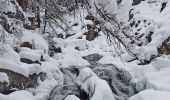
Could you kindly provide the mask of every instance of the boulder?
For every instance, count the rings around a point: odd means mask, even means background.
[[[29,77],[25,77],[24,75],[14,72],[10,70],[4,69],[0,69],[0,72],[6,73],[8,75],[9,79],[9,83],[6,83],[0,84],[0,93],[7,94],[8,94],[16,90],[23,90],[27,88],[32,88],[36,87],[37,83],[37,78],[38,80],[39,75],[35,74],[29,75]]]
[[[118,68],[114,65],[110,64],[99,64],[91,66],[94,68],[93,70],[96,74],[100,78],[107,81],[107,82],[111,88],[114,94],[118,96],[119,98],[123,98],[128,99],[128,97],[132,96],[135,93],[133,85],[131,85],[129,84],[131,79],[132,79],[132,78],[129,72],[126,71],[122,69]],[[90,65],[89,67],[91,67]]]

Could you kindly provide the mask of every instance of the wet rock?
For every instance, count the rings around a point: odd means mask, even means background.
[[[102,58],[103,58],[103,56],[98,54],[92,54],[82,57],[83,59],[87,60],[90,64],[94,64]]]
[[[25,77],[24,75],[14,72],[10,70],[4,69],[0,69],[0,72],[6,73],[8,75],[9,79],[9,83],[5,84],[0,84],[0,93],[7,94],[11,93],[12,92],[16,90],[13,90],[14,88],[19,90],[23,90],[27,88],[32,88],[36,87],[37,83],[37,78],[38,80],[39,75],[35,74],[29,75],[29,77]]]

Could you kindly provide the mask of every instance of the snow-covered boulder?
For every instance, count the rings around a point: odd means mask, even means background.
[[[93,72],[92,71],[90,68],[84,67],[86,68],[84,68],[80,71],[79,78],[78,78],[81,83],[82,83],[81,88],[82,89],[89,95],[90,100],[114,100],[113,94],[111,89],[110,88],[110,87],[106,81],[101,79]]]
[[[111,64],[98,64],[94,65],[90,65],[89,67],[94,68],[93,70],[96,75],[100,78],[107,81],[107,82],[111,88],[115,96],[113,97],[120,98],[118,99],[124,98],[126,99],[131,96],[134,95],[135,90],[133,85],[131,84],[130,83],[131,79],[132,81],[132,77],[129,72],[123,69],[117,68],[115,65]]]

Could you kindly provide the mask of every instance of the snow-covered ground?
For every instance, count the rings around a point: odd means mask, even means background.
[[[88,24],[92,24],[92,22],[87,20],[81,21],[78,19],[70,18],[70,25],[78,22],[78,26],[73,26],[69,32],[74,35],[69,37],[65,39],[57,38],[53,38],[56,47],[60,47],[63,53],[57,53],[52,57],[48,56],[48,45],[47,41],[43,38],[41,33],[38,29],[36,30],[24,30],[23,33],[22,42],[29,42],[34,45],[34,49],[27,48],[23,47],[19,49],[21,50],[19,54],[13,51],[13,49],[9,46],[7,46],[8,51],[0,58],[0,68],[5,69],[11,70],[27,77],[34,73],[46,72],[46,78],[43,82],[38,78],[38,87],[29,89],[17,91],[7,95],[0,94],[0,100],[48,100],[48,97],[52,89],[56,86],[62,85],[64,82],[63,74],[60,70],[60,68],[66,68],[70,66],[86,66],[91,64],[86,60],[82,57],[92,54],[98,54],[103,57],[96,63],[103,64],[112,64],[129,72],[132,76],[131,84],[133,83],[138,93],[135,95],[129,98],[129,100],[169,100],[170,98],[170,56],[168,55],[162,55],[153,60],[150,64],[146,65],[138,65],[140,62],[136,60],[130,62],[126,62],[133,59],[129,54],[122,50],[122,54],[121,56],[114,50],[114,46],[110,46],[107,41],[106,36],[101,32],[99,32],[99,36],[92,41],[87,41],[83,35],[82,39],[77,39],[87,30],[80,28],[84,25]],[[121,9],[117,12],[123,21],[129,20],[126,18],[131,8],[135,10],[132,11],[135,16],[132,20],[146,20],[152,24],[144,29],[145,25],[141,23],[137,28],[133,27],[133,31],[137,31],[138,28],[143,28],[139,31],[142,33],[148,34],[149,31],[153,31],[155,33],[152,37],[153,40],[149,43],[140,47],[133,48],[139,52],[139,59],[149,59],[153,55],[158,55],[157,49],[165,39],[170,36],[170,20],[169,22],[170,16],[170,0],[156,0],[156,2],[153,0],[147,0],[143,1],[138,5],[132,7],[128,1],[129,0],[123,0],[122,5],[118,5]],[[85,68],[80,71],[78,79],[82,89],[89,93],[91,100],[114,100],[112,92],[107,82],[101,79],[94,73],[89,68]],[[20,58],[25,58],[29,59],[33,61],[39,61],[42,65],[36,64],[27,64],[20,62]],[[0,83],[9,82],[9,78],[7,74],[0,72]],[[79,100],[79,98],[73,95],[69,95],[63,100]],[[160,11],[162,2],[168,2],[165,8],[161,13]],[[43,56],[45,61],[40,61]],[[155,3],[147,3],[152,1]],[[86,80],[87,76],[90,79]],[[79,47],[79,50],[75,49]],[[121,13],[124,11],[126,13]],[[66,16],[67,18],[71,16]]]

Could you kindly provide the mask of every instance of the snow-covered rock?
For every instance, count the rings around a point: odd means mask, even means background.
[[[91,69],[86,67],[87,68],[84,68],[80,71],[79,78],[78,78],[81,83],[82,81],[81,89],[83,89],[89,96],[90,100],[114,100],[113,94],[111,89],[110,88],[110,87],[106,81],[101,79],[93,72],[92,71]]]

